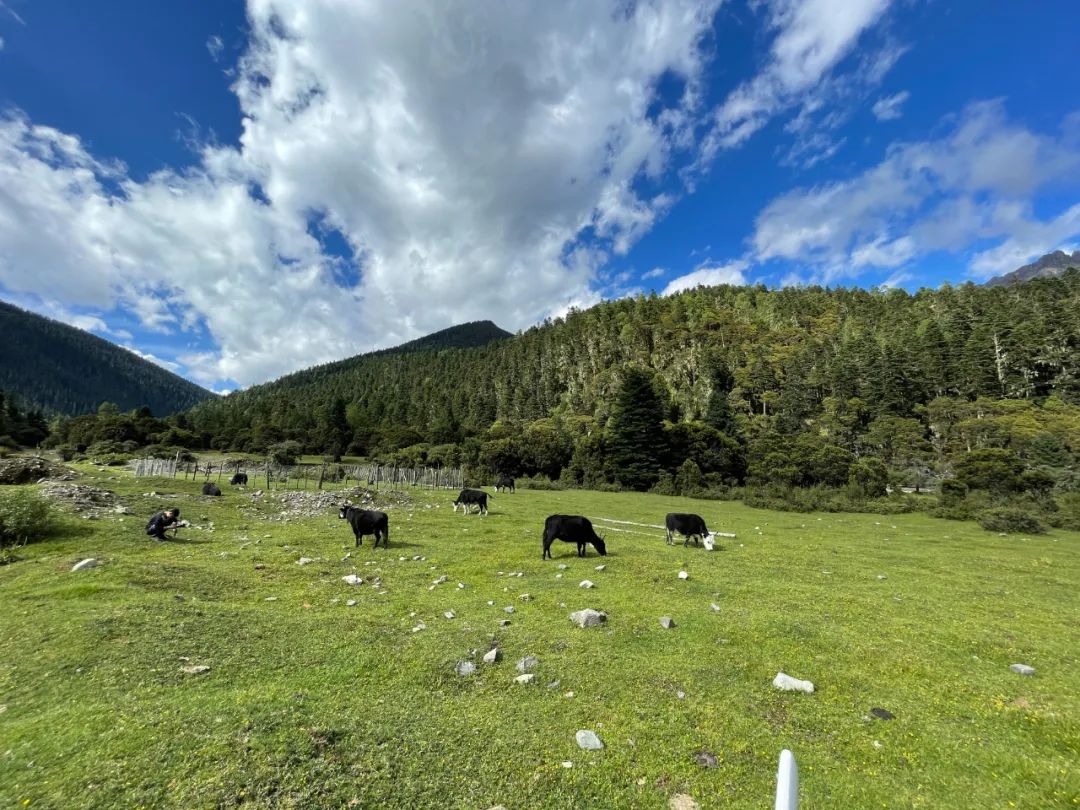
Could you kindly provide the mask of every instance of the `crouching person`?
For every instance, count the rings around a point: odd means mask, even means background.
[[[174,507],[155,513],[151,518],[146,527],[146,535],[153,537],[158,541],[167,541],[165,530],[172,528],[177,528],[180,524],[179,518],[180,510]]]

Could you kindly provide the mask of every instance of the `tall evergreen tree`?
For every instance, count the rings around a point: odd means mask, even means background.
[[[609,476],[629,488],[640,490],[647,489],[657,480],[664,451],[662,425],[665,407],[654,386],[651,376],[643,370],[632,368],[628,370],[617,394],[608,428]]]

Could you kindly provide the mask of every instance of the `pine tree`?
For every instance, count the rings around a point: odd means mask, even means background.
[[[650,375],[641,369],[628,369],[616,397],[611,418],[608,424],[609,475],[624,486],[638,490],[648,489],[657,480],[664,451],[662,422],[665,408],[655,389]]]

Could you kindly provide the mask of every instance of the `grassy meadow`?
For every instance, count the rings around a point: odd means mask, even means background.
[[[54,539],[20,550],[22,559],[0,569],[0,807],[117,808],[666,808],[676,794],[688,794],[703,808],[771,807],[779,751],[789,747],[800,765],[802,808],[1052,808],[1080,804],[1080,534],[999,537],[975,526],[916,515],[803,515],[644,494],[524,491],[496,496],[486,517],[452,512],[452,492],[415,491],[390,499],[390,549],[354,548],[351,531],[332,509],[283,521],[277,492],[255,499],[230,488],[218,499],[199,496],[200,481],[130,478],[130,472],[85,468],[81,482],[113,490],[132,513],[86,520],[67,512]],[[658,525],[667,511],[698,511],[714,530],[737,533],[715,552],[665,545],[662,531],[623,523],[607,531],[609,556],[578,559],[573,545],[556,542],[553,560],[541,561],[542,520],[553,511]],[[172,503],[195,525],[172,543],[154,543],[141,531],[150,513]],[[567,614],[589,606],[609,613],[605,628],[576,629]],[[779,692],[770,683],[778,671],[815,682],[815,694]],[[534,684],[517,685],[515,663],[528,654],[540,658]],[[577,729],[594,729],[606,748],[584,752],[574,741]],[[476,674],[460,678],[454,666],[475,651]],[[88,556],[102,561],[98,568],[71,573],[72,564]],[[496,665],[479,662],[494,642],[504,655]],[[350,572],[382,583],[351,586],[341,580]],[[1037,668],[1032,678],[1009,671],[1017,661]],[[701,751],[715,755],[715,768],[698,764]],[[876,706],[895,714],[891,721],[870,716]],[[201,675],[181,672],[193,664],[211,667]],[[678,626],[663,630],[659,617],[671,616]]]

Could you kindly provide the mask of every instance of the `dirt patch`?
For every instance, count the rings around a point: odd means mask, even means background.
[[[375,492],[365,488],[355,487],[347,490],[327,491],[277,491],[265,492],[261,490],[252,493],[247,497],[271,520],[288,520],[299,518],[322,516],[335,511],[346,501],[359,508],[382,510],[407,507],[414,503],[411,494],[399,491]]]
[[[28,457],[24,455],[5,459],[0,459],[0,484],[7,485],[15,485],[41,482],[47,479],[62,481],[72,481],[79,475],[76,471],[38,456]]]
[[[107,514],[130,514],[129,510],[117,500],[115,494],[110,491],[90,486],[49,481],[42,486],[41,493],[52,500],[71,504],[74,511],[89,519],[102,517]]]

